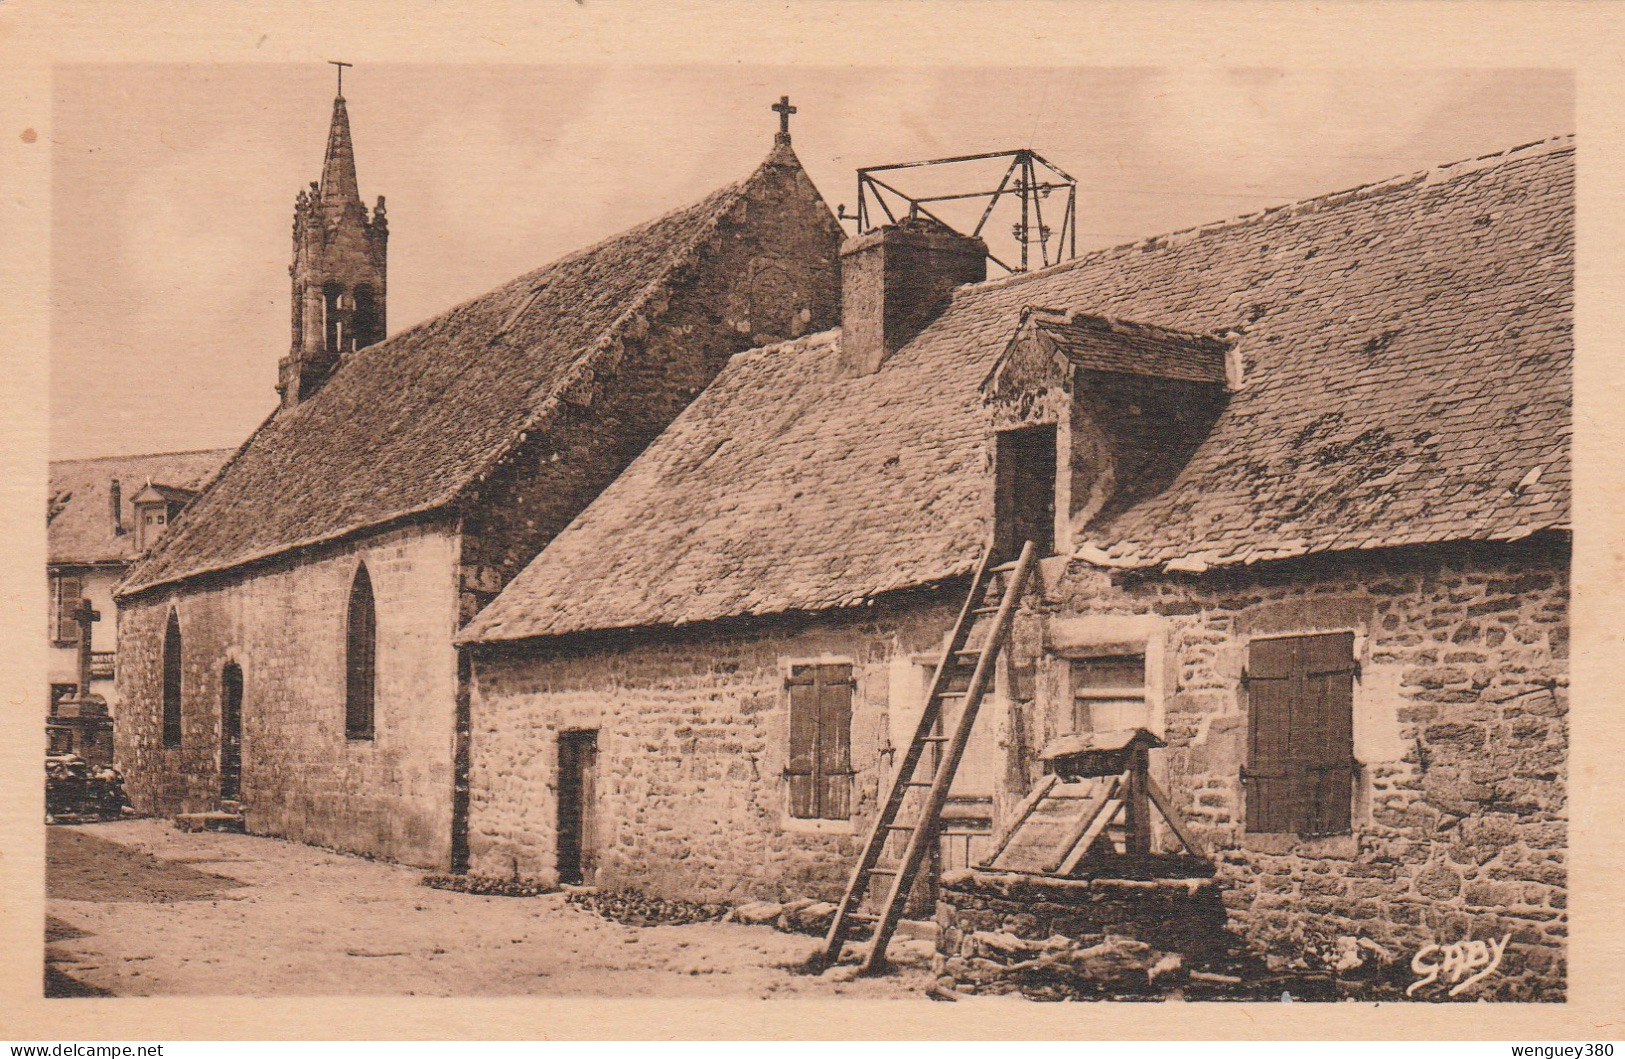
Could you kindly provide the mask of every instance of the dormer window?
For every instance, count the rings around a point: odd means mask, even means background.
[[[151,547],[195,494],[189,490],[149,483],[143,490],[132,499],[131,505],[136,514],[137,548],[144,551]]]

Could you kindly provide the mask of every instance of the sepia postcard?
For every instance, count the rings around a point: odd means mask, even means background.
[[[1040,1037],[1617,1039],[1619,739],[1616,632],[1619,388],[1611,351],[1619,275],[1617,5],[745,4],[664,7],[593,1],[449,7],[24,3],[0,7],[6,122],[7,567],[6,1009],[19,1039]]]

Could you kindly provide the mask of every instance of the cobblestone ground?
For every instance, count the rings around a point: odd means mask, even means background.
[[[846,967],[819,978],[795,970],[817,948],[818,940],[761,927],[721,923],[646,927],[623,926],[567,904],[559,894],[522,898],[474,896],[420,886],[422,872],[268,838],[214,833],[186,834],[161,819],[49,828],[46,977],[49,995],[526,995],[815,997],[920,998],[930,981],[924,942],[893,947],[901,969],[883,978],[842,981]]]

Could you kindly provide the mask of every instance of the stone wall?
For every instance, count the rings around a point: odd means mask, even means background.
[[[1276,563],[1199,575],[1138,574],[1049,560],[1021,615],[984,714],[999,755],[996,827],[1043,772],[1037,750],[1070,727],[1067,653],[1092,642],[1145,652],[1147,723],[1171,744],[1153,755],[1153,770],[1214,860],[1231,927],[1269,956],[1344,950],[1383,951],[1400,967],[1424,945],[1510,938],[1494,987],[1476,995],[1545,999],[1562,995],[1566,952],[1567,540],[1536,539],[1512,545],[1413,549]],[[875,804],[882,739],[903,746],[919,688],[898,675],[941,641],[957,603],[952,588],[931,602],[893,601],[844,616],[539,642],[485,650],[474,658],[471,842],[476,873],[548,879],[553,869],[557,732],[573,728],[599,729],[600,883],[692,900],[832,896],[839,893]],[[1352,833],[1325,837],[1246,833],[1242,768],[1247,760],[1246,655],[1253,637],[1343,629],[1355,632],[1354,751],[1357,762]],[[784,818],[785,665],[811,659],[852,660],[858,680],[853,736],[858,812],[851,828],[816,830]]]
[[[601,637],[585,642],[481,650],[474,658],[470,847],[473,872],[504,878],[554,879],[558,732],[573,729],[598,729],[597,884],[610,888],[628,887],[658,896],[692,901],[839,897],[875,809],[884,743],[897,744],[891,707],[899,682],[916,688],[906,670],[914,653],[939,647],[958,603],[950,593],[905,605],[875,606],[851,615],[766,622],[741,630],[716,629]],[[794,660],[851,662],[856,682],[851,738],[855,812],[851,821],[809,821],[789,819],[786,780],[788,729],[787,665]]]
[[[242,801],[249,830],[424,866],[446,866],[451,832],[451,747],[457,657],[449,641],[456,627],[456,534],[442,523],[391,529],[302,558],[278,561],[257,570],[155,592],[127,602],[120,614],[118,683],[124,704],[117,728],[117,758],[136,809],[154,814],[214,809],[218,800],[222,668],[234,661],[244,672]],[[375,739],[345,738],[345,619],[356,566],[364,560],[374,589],[378,631]],[[177,611],[183,638],[182,746],[166,749],[161,741],[161,644],[170,607]]]
[[[1270,564],[1197,576],[1114,574],[1077,563],[1047,583],[1039,602],[1018,619],[1018,636],[1038,674],[1032,695],[1011,708],[1036,745],[1060,726],[1064,662],[1053,650],[1058,631],[1082,624],[1095,638],[1145,643],[1154,686],[1149,719],[1171,745],[1152,759],[1170,794],[1216,857],[1233,921],[1240,931],[1282,951],[1329,945],[1341,936],[1367,939],[1406,959],[1421,946],[1511,936],[1496,996],[1549,997],[1562,994],[1566,933],[1568,546],[1564,537],[1497,546],[1401,550]],[[1354,702],[1356,776],[1352,834],[1319,838],[1245,833],[1246,692],[1242,678],[1248,642],[1254,636],[1353,629],[1359,666]],[[1030,785],[1041,771],[1028,746],[1011,746],[1008,773]]]

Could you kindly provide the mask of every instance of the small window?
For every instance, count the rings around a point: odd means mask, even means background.
[[[1247,828],[1249,832],[1315,835],[1341,834],[1350,832],[1353,789],[1352,699],[1355,670],[1352,632],[1255,640],[1249,646],[1246,681],[1249,721],[1249,765],[1243,776],[1247,782]]]
[[[175,748],[182,744],[182,637],[177,614],[172,608],[169,614],[164,640],[162,659],[162,739],[164,747]]]
[[[1149,727],[1146,706],[1145,677],[1145,658],[1142,654],[1073,658],[1070,664],[1072,693],[1072,724],[1075,733],[1103,732]]]
[[[373,739],[376,674],[376,617],[373,591],[365,564],[357,569],[350,594],[346,625],[346,701],[345,722],[346,736],[350,739]]]
[[[52,609],[52,642],[58,646],[70,647],[79,645],[80,629],[75,614],[83,592],[83,583],[79,577],[58,575],[51,579]]]
[[[789,761],[785,773],[789,783],[789,816],[800,819],[848,820],[850,816],[852,777],[850,758],[850,733],[854,683],[851,664],[809,664],[792,666],[788,681],[790,716]]]

